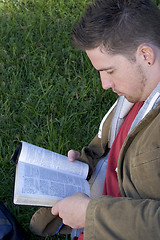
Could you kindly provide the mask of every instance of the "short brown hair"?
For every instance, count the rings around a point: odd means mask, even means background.
[[[150,0],[95,0],[93,3],[89,4],[84,15],[81,19],[75,26],[73,30],[72,37],[73,44],[77,47],[82,50],[87,50],[95,48],[100,46],[111,54],[120,54],[127,55],[131,53],[135,52],[139,45],[143,43],[151,43],[159,47],[160,47],[160,11],[156,5]]]

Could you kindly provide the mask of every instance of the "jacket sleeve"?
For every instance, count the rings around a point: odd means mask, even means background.
[[[160,239],[160,169],[160,140],[159,135],[160,123],[160,118],[159,109],[158,109],[151,112],[132,132],[127,138],[121,150],[119,158],[118,173],[120,190],[123,197],[119,198],[115,197],[105,196],[91,200],[87,208],[85,229],[84,234],[84,240],[102,240],[106,239],[113,240],[156,240]]]
[[[103,196],[103,197],[91,200],[88,206],[86,216],[86,222],[84,234],[84,240],[105,240],[103,239],[116,240],[151,240],[155,239],[156,240],[160,239],[160,201],[153,200],[147,199],[135,199],[123,197],[117,198],[107,196]]]
[[[90,172],[91,174],[94,170],[99,160],[107,154],[109,150],[108,146],[108,142],[110,127],[113,115],[113,111],[112,111],[104,123],[102,129],[102,136],[100,139],[97,134],[88,146],[82,148],[81,154],[80,161],[84,162],[88,164],[90,168]]]

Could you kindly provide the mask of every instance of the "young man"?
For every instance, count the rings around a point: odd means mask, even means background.
[[[99,160],[108,154],[108,161],[105,181],[103,191],[103,196],[91,199],[87,196],[81,193],[76,194],[58,202],[52,209],[52,215],[58,215],[63,219],[63,223],[73,228],[84,228],[84,237],[81,233],[78,239],[91,240],[117,239],[124,240],[151,240],[160,238],[160,136],[160,36],[159,32],[160,26],[160,12],[156,6],[149,0],[98,0],[89,5],[81,20],[75,27],[73,33],[73,42],[77,47],[86,52],[93,65],[100,73],[101,82],[104,89],[110,88],[120,96],[118,100],[114,106],[104,118],[100,126],[99,133],[87,147],[84,147],[81,154],[72,150],[68,153],[69,160],[73,161],[78,158],[81,161],[87,162],[90,167],[90,175],[93,172]]]

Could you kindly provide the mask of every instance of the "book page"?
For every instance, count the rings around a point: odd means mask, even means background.
[[[17,196],[21,197],[25,196],[24,200],[25,198],[28,202],[30,197],[34,199],[35,198],[36,198],[35,205],[42,205],[42,200],[40,199],[44,198],[45,200],[43,206],[48,205],[47,200],[48,199],[61,199],[71,195],[77,192],[82,192],[88,195],[90,195],[90,190],[89,183],[85,180],[76,176],[70,175],[65,174],[65,173],[54,171],[50,169],[46,169],[41,167],[22,162],[18,162],[20,163],[17,165],[16,174],[16,183],[14,197],[14,203],[17,203]],[[34,205],[34,201],[31,201],[30,205]]]
[[[81,176],[86,179],[88,174],[89,168],[88,164],[83,163],[79,161],[69,162],[68,157],[65,156],[39,147],[25,142],[22,142],[22,149],[19,157],[19,161],[23,161],[24,162],[33,164],[41,167],[50,168],[54,169],[58,171],[65,171],[69,173],[74,174]]]

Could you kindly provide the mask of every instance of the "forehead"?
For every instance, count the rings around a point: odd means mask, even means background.
[[[86,53],[90,60],[92,64],[95,68],[96,69],[100,71],[100,70],[104,70],[109,69],[115,67],[120,64],[126,63],[127,59],[122,55],[112,55],[108,53],[104,52],[98,47],[90,50],[86,50]]]

